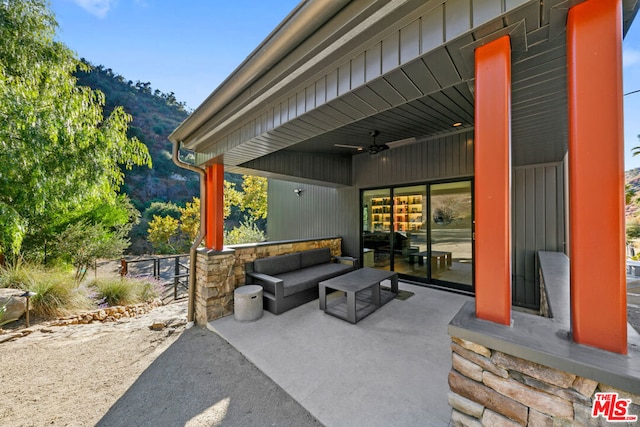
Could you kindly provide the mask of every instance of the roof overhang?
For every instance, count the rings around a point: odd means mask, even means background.
[[[381,143],[413,137],[429,137],[450,132],[453,123],[460,122],[467,128],[473,127],[473,53],[475,48],[506,34],[511,35],[513,55],[513,128],[526,155],[535,151],[552,152],[546,156],[556,157],[565,147],[556,141],[566,139],[566,52],[564,41],[567,11],[580,0],[525,0],[472,2],[456,0],[304,0],[269,36],[171,135],[169,139],[197,152],[198,163],[217,162],[240,167],[247,162],[283,150],[340,155],[334,144],[369,145],[369,130],[379,129]],[[625,34],[638,11],[638,0],[624,0],[624,28]],[[536,150],[551,140],[558,148]],[[347,150],[342,155],[358,154]]]

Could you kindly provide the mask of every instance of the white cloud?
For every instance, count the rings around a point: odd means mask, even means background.
[[[640,63],[640,50],[636,49],[629,48],[625,48],[624,50],[623,48],[623,67],[627,67]]]
[[[104,18],[107,14],[112,6],[115,2],[115,0],[73,0],[75,4],[79,6],[89,13],[99,18]]]

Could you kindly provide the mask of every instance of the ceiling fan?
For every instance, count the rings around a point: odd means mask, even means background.
[[[379,131],[375,130],[369,131],[369,136],[373,138],[373,143],[366,149],[371,156],[377,154],[382,151],[389,149],[389,145],[385,144],[380,145],[376,144],[376,138],[379,134]],[[334,146],[343,148],[347,148],[356,149],[359,151],[363,151],[365,147],[355,145],[341,144],[334,144]]]

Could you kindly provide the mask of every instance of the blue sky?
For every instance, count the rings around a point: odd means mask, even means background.
[[[152,88],[175,93],[177,99],[195,109],[298,4],[299,0],[115,0],[49,0],[59,25],[58,38],[82,57],[97,65],[103,65],[129,80],[151,83]],[[623,44],[624,93],[640,90],[640,16],[634,23]],[[625,117],[625,169],[640,167],[640,156],[631,157],[631,147],[640,146],[640,96],[639,92],[624,97]]]

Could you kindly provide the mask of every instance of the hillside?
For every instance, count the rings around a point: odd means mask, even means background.
[[[153,168],[137,167],[130,171],[125,171],[125,183],[122,189],[131,199],[138,210],[142,212],[154,201],[173,202],[183,204],[199,193],[199,178],[197,174],[178,168],[172,161],[172,144],[167,137],[188,115],[183,104],[178,102],[173,93],[165,94],[157,90],[153,91],[149,83],[133,82],[115,73],[111,69],[93,65],[90,73],[77,72],[78,84],[100,90],[106,95],[105,117],[116,106],[120,105],[134,118],[129,127],[129,135],[137,137],[148,147],[153,163]]]
[[[640,195],[640,168],[637,168],[625,171],[625,182],[636,195]],[[637,198],[635,203],[630,203],[626,206],[625,213],[626,218],[629,219],[632,217],[637,217],[640,207],[638,204]]]

